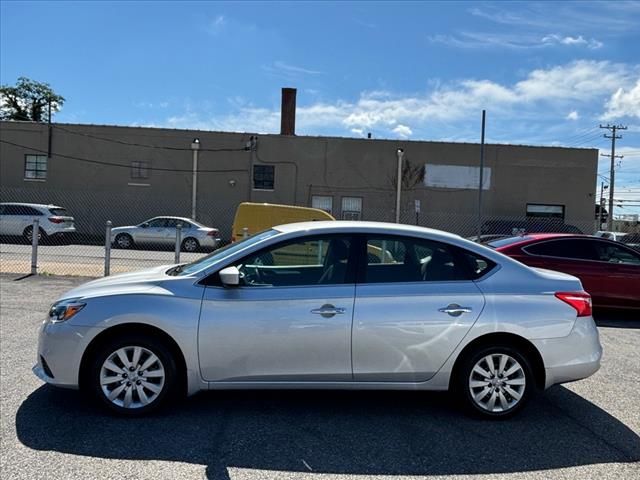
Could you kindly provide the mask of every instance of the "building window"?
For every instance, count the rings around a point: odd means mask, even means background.
[[[362,212],[362,197],[342,197],[342,220],[360,220]]]
[[[24,178],[28,180],[45,180],[47,175],[47,155],[25,155],[25,165]]]
[[[131,161],[131,179],[139,180],[142,179],[149,179],[149,162],[143,161]]]
[[[526,216],[536,218],[546,218],[559,219],[564,220],[565,216],[565,209],[564,205],[535,204],[527,204],[526,209]]]
[[[274,190],[275,166],[271,165],[254,165],[253,170],[253,188],[260,190]]]
[[[329,196],[322,196],[312,195],[312,208],[323,210],[332,215],[333,197]]]

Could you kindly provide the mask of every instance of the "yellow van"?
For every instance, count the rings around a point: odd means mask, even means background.
[[[267,229],[276,225],[308,221],[334,221],[335,219],[332,215],[322,210],[313,208],[285,205],[262,203],[243,202],[238,205],[236,212],[232,229],[232,242]]]

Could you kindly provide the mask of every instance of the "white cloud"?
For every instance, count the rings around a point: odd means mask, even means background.
[[[387,91],[364,92],[354,101],[319,102],[297,106],[297,130],[301,133],[316,133],[328,130],[360,135],[365,132],[375,130],[378,136],[413,135],[416,125],[426,127],[430,125],[464,121],[477,116],[482,109],[488,109],[493,118],[524,120],[527,115],[534,120],[544,114],[565,115],[571,120],[579,120],[578,109],[586,111],[604,103],[608,98],[606,118],[623,115],[640,116],[638,106],[640,67],[604,61],[576,61],[564,65],[531,71],[523,80],[510,84],[486,80],[470,79],[444,84],[433,84],[426,93],[401,96]],[[280,117],[279,109],[259,108],[247,103],[233,105],[233,113],[223,116],[212,116],[208,119],[189,113],[169,119],[169,126],[180,128],[194,127],[221,130],[273,133],[279,131]],[[527,127],[526,132],[529,137],[532,130]],[[405,125],[413,125],[411,130]]]
[[[400,138],[405,139],[409,138],[413,133],[413,132],[410,127],[400,124],[399,123],[392,131],[397,134]]]
[[[318,75],[323,73],[323,72],[302,67],[288,64],[282,61],[275,61],[274,66],[278,69],[293,73],[298,73],[312,75]]]
[[[603,120],[611,120],[624,117],[631,117],[640,118],[640,80],[638,80],[632,88],[626,89],[622,87],[619,88],[612,94],[610,99],[606,103],[606,110],[602,117]]]
[[[216,35],[222,31],[227,23],[227,18],[223,15],[218,15],[210,21],[207,27],[207,31],[212,35]]]
[[[551,34],[542,38],[542,43],[546,45],[558,45],[575,46],[583,46],[593,50],[601,48],[603,45],[603,43],[595,39],[585,39],[582,35],[576,36],[563,36],[555,34]]]
[[[454,47],[471,49],[476,48],[496,48],[519,49],[536,49],[547,48],[557,46],[573,46],[584,47],[594,50],[602,47],[603,43],[598,40],[585,38],[581,35],[575,36],[563,36],[556,34],[540,35],[540,34],[517,32],[518,33],[473,32],[465,31],[460,32],[455,35],[433,35],[428,37],[429,41],[433,43],[439,43]]]

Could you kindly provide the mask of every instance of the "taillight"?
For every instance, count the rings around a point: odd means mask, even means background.
[[[49,217],[48,220],[53,223],[58,224],[63,223],[65,220],[63,218],[54,216],[53,217]]]
[[[208,236],[217,237],[219,236],[219,232],[216,230],[212,230],[207,233]]]
[[[577,317],[592,316],[592,303],[591,296],[587,292],[581,291],[583,292],[556,292],[554,296],[573,307],[577,312]]]

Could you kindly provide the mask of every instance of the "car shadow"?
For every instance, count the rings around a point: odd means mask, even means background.
[[[626,310],[604,309],[595,309],[593,315],[596,323],[598,327],[627,328],[636,329],[640,329],[640,310],[634,310],[630,309]]]
[[[143,418],[122,418],[103,413],[76,392],[41,386],[21,404],[16,416],[17,436],[24,445],[35,450],[53,451],[109,459],[177,461],[205,465],[209,480],[229,480],[228,468],[237,468],[334,474],[399,475],[497,474],[616,462],[635,462],[640,460],[640,437],[622,423],[600,408],[565,388],[558,386],[535,398],[520,415],[505,421],[489,421],[467,417],[451,405],[450,395],[443,393],[406,392],[292,391],[246,391],[208,392],[193,397],[165,412]]]

